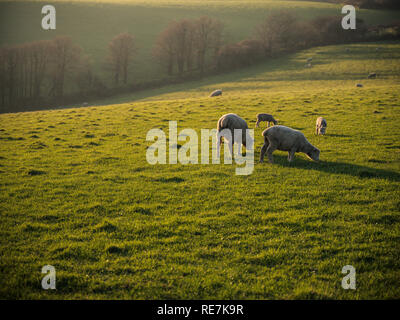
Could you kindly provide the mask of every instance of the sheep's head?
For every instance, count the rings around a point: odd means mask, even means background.
[[[319,161],[320,151],[319,149],[314,147],[311,151],[307,153],[307,155],[310,159],[315,161]]]

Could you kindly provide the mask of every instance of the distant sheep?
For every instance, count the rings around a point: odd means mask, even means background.
[[[264,144],[261,150],[260,157],[260,161],[262,164],[266,152],[270,163],[273,163],[273,156],[272,154],[275,150],[288,151],[288,161],[291,162],[293,161],[296,152],[300,152],[304,153],[311,159],[315,161],[319,161],[320,150],[312,145],[305,137],[303,133],[297,130],[281,125],[277,125],[269,128],[263,131],[262,135],[264,138]]]
[[[316,135],[324,135],[326,131],[327,124],[326,120],[322,117],[318,117],[316,121]]]
[[[248,127],[246,121],[237,115],[232,113],[223,115],[218,121],[217,126],[217,154],[219,158],[221,145],[225,140],[228,144],[231,156],[233,156],[233,143],[237,142],[238,146],[238,154],[242,153],[241,152],[241,147],[242,143],[246,148],[252,149],[254,141],[247,131]],[[234,130],[236,129],[241,129],[242,133],[240,137],[235,137]],[[246,145],[246,137],[249,144],[250,145]],[[226,130],[230,130],[230,134],[227,133]]]
[[[377,76],[377,74],[375,73],[371,73],[368,75],[368,79],[376,78]]]
[[[363,85],[359,83],[355,85],[357,86],[355,87],[363,87]]]
[[[267,123],[267,127],[269,127],[271,122],[275,125],[277,125],[278,122],[276,121],[272,115],[264,113],[259,113],[261,114],[257,114],[257,118],[256,127],[259,127],[259,123],[263,121],[266,121]]]
[[[213,91],[210,96],[211,97],[218,96],[222,95],[222,90],[218,89],[218,90]]]
[[[309,63],[314,59],[311,57],[309,58],[307,58],[307,62]]]

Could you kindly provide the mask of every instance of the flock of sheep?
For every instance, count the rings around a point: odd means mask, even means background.
[[[288,151],[288,161],[293,162],[296,151],[304,153],[311,159],[315,161],[319,161],[320,150],[311,144],[306,138],[302,132],[282,125],[278,125],[277,122],[272,115],[264,113],[259,113],[257,117],[256,127],[259,127],[260,122],[267,121],[267,128],[262,133],[264,140],[264,144],[261,149],[260,158],[262,164],[266,152],[270,163],[274,163],[272,154],[275,150]],[[232,157],[233,155],[233,143],[237,143],[239,147],[238,152],[239,154],[241,145],[245,146],[250,143],[247,147],[252,148],[254,142],[247,132],[248,126],[245,120],[233,113],[223,115],[218,121],[217,126],[217,155],[219,156],[221,145],[226,141],[229,147]],[[316,135],[324,135],[326,131],[327,123],[323,117],[318,117],[316,123]],[[235,129],[242,129],[242,136],[238,138],[233,134]],[[230,134],[226,135],[226,129],[230,131]],[[272,121],[273,126],[269,126]]]
[[[264,113],[259,113],[257,117],[256,127],[259,127],[260,122],[267,121],[267,127],[262,134],[264,138],[264,144],[261,149],[260,158],[262,164],[266,152],[270,163],[274,163],[272,154],[275,150],[288,151],[288,162],[294,161],[294,156],[296,152],[300,152],[304,153],[311,159],[315,161],[319,161],[320,150],[314,146],[305,138],[304,134],[299,131],[285,126],[279,125],[272,115]],[[245,133],[248,128],[246,121],[237,115],[232,113],[223,115],[218,121],[217,128],[217,154],[219,157],[221,145],[225,140],[228,144],[232,156],[233,154],[232,147],[234,142],[239,144],[238,150],[239,154],[241,145],[246,146],[246,142],[253,144],[252,138],[247,136]],[[323,117],[318,117],[316,121],[316,135],[324,135],[326,131],[327,123]],[[234,129],[241,129],[243,133],[241,139],[235,140],[234,133]],[[219,89],[212,92],[210,97],[221,96],[223,90]],[[312,68],[312,57],[308,58],[305,67]],[[373,79],[377,78],[377,73],[370,73],[367,79]],[[224,136],[224,129],[230,130],[232,134]],[[363,85],[357,82],[356,87],[363,87]],[[275,124],[271,127],[269,123]],[[345,52],[349,52],[348,47]],[[376,47],[376,52],[380,49]],[[247,147],[251,149],[252,145]]]

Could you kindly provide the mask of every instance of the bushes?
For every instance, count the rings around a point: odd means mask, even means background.
[[[190,73],[196,71],[203,73],[206,69],[215,65],[215,57],[222,43],[222,35],[223,27],[222,23],[215,19],[204,16],[193,20],[184,19],[180,21],[172,21],[159,35],[153,49],[153,55],[166,72],[169,77],[176,73],[181,76],[185,73]]]
[[[52,40],[40,41],[13,46],[4,47],[0,49],[0,103],[1,111],[7,111],[10,107],[17,108],[26,104],[35,104],[43,100],[44,89],[48,90],[47,95],[56,98],[63,97],[66,85],[66,81],[76,72],[81,63],[82,49],[72,42],[71,37],[59,36]]]
[[[263,47],[261,42],[257,40],[243,40],[243,41],[233,44],[224,45],[218,52],[217,57],[217,70],[228,70],[251,65],[259,61],[263,56]]]

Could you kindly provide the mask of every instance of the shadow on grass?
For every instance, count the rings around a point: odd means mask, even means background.
[[[287,161],[287,157],[279,155],[274,155],[274,159],[275,165],[279,165],[283,167],[292,167],[304,169],[309,170],[316,170],[334,174],[345,174],[360,178],[364,178],[367,179],[371,178],[380,179],[386,179],[391,181],[400,182],[400,173],[393,171],[373,168],[365,166],[341,162],[337,162],[325,161],[316,162],[300,158],[301,157],[296,156],[294,162],[290,163]]]
[[[337,137],[351,137],[350,135],[340,134],[333,134],[327,133],[326,136]]]

